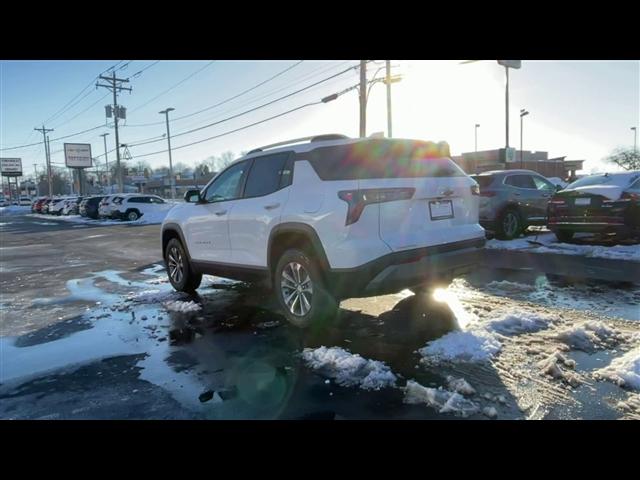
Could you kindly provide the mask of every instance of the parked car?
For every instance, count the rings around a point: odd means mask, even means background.
[[[576,232],[589,232],[607,234],[617,234],[623,236],[640,236],[640,170],[631,172],[599,174],[581,178],[555,194],[549,203],[548,210],[548,228],[553,231],[558,239],[563,242],[570,241]]]
[[[134,221],[146,215],[156,212],[167,210],[173,207],[173,204],[167,202],[160,197],[155,195],[133,194],[128,194],[114,198],[113,203],[114,205],[111,214],[113,218],[118,218],[123,220]]]
[[[79,203],[82,199],[82,197],[73,197],[65,200],[62,210],[62,215],[78,215],[78,208]]]
[[[31,197],[27,196],[20,196],[19,201],[19,205],[22,206],[30,206],[32,202],[32,201]]]
[[[33,201],[31,211],[34,213],[42,213],[41,210],[44,204],[48,199],[48,197],[41,197]]]
[[[497,238],[509,240],[515,238],[530,225],[546,225],[547,204],[551,197],[558,188],[544,177],[533,170],[509,170],[489,171],[471,177],[478,183],[480,191],[480,209],[479,216],[481,225],[488,230],[495,232]]]
[[[46,214],[50,213],[49,212],[49,207],[51,204],[55,199],[53,198],[49,198],[44,201],[41,209],[41,213]]]
[[[100,203],[104,197],[102,196],[94,196],[85,198],[80,202],[79,207],[79,214],[84,217],[88,217],[94,219],[99,219],[98,208]]]
[[[67,197],[59,197],[51,200],[48,205],[47,212],[48,214],[60,216],[62,213]]]
[[[566,186],[570,183],[565,181],[558,177],[546,177],[548,178],[546,179],[558,187],[558,185],[561,189],[566,187]]]
[[[303,143],[299,140],[256,149],[233,163],[212,179],[202,191],[192,190],[185,194],[185,203],[173,206],[162,224],[162,245],[169,281],[177,291],[193,291],[199,287],[203,274],[213,274],[235,279],[263,281],[272,288],[286,319],[299,326],[330,319],[335,313],[340,299],[395,292],[408,288],[418,291],[429,289],[473,268],[480,248],[485,245],[485,232],[478,222],[478,186],[449,157],[448,145],[420,141],[376,138],[352,139],[339,135],[324,135]]]
[[[11,205],[11,202],[6,197],[2,196],[0,196],[0,207],[6,207]]]
[[[112,216],[113,203],[113,199],[122,195],[114,194],[103,197],[99,204],[98,213],[100,218],[111,218]]]

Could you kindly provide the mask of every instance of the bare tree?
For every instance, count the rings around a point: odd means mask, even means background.
[[[606,159],[608,161],[617,165],[626,170],[640,170],[640,153],[632,148],[618,148],[611,153]]]

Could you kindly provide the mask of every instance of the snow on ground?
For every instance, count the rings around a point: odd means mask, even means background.
[[[486,245],[486,249],[512,250],[524,250],[534,253],[551,253],[623,260],[627,260],[636,262],[640,262],[640,245],[617,245],[611,246],[589,245],[581,245],[558,242],[554,233],[543,233],[536,236],[532,236],[506,241],[494,239],[487,241]],[[543,245],[538,245],[530,242],[537,242]]]
[[[558,332],[555,338],[559,340],[574,349],[590,352],[600,348],[610,347],[615,345],[625,339],[623,334],[614,328],[608,326],[600,321],[590,321]]]
[[[183,301],[178,300],[174,301],[168,301],[163,304],[164,308],[170,311],[179,312],[185,313],[198,311],[202,309],[201,305],[193,301]]]
[[[559,351],[555,351],[546,358],[539,362],[537,365],[542,373],[556,379],[561,380],[574,387],[576,387],[582,383],[579,376],[572,371],[571,370],[575,369],[576,363],[575,361],[566,357]]]
[[[131,302],[145,304],[168,302],[178,300],[187,297],[188,295],[184,293],[171,290],[145,290],[127,296],[125,298],[125,302]]]
[[[413,380],[409,380],[404,388],[405,394],[403,402],[410,404],[419,404],[424,403],[431,407],[436,409],[441,413],[453,413],[460,416],[465,417],[478,413],[480,409],[479,405],[474,402],[463,397],[460,393],[447,390],[441,388],[437,389],[423,386]]]
[[[25,215],[31,211],[31,206],[22,206],[12,205],[5,207],[0,207],[0,216]]]
[[[610,381],[618,385],[638,390],[640,390],[640,346],[639,346],[623,355],[613,360],[610,365],[594,372],[594,377],[598,379]]]
[[[484,324],[485,328],[490,331],[499,333],[507,336],[535,332],[549,328],[553,324],[558,321],[554,318],[549,316],[536,314],[531,314],[525,312],[517,314],[505,314],[490,320]]]
[[[379,390],[386,387],[395,386],[397,378],[386,364],[380,361],[366,359],[357,354],[353,354],[339,347],[329,347],[322,346],[315,349],[305,348],[302,353],[302,358],[308,366],[324,375],[334,379],[337,384],[343,386],[357,386],[366,390]]]
[[[437,364],[443,362],[486,362],[500,352],[502,345],[498,339],[492,334],[480,328],[472,327],[472,329],[465,331],[453,331],[433,341],[427,343],[427,345],[418,351],[423,357],[422,362]]]
[[[477,391],[463,378],[456,378],[452,376],[447,376],[447,383],[450,390],[454,391],[463,395],[474,395]]]
[[[156,212],[144,213],[137,221],[125,221],[113,219],[102,219],[98,220],[78,215],[59,216],[40,214],[28,214],[29,217],[45,219],[49,220],[62,221],[73,223],[93,225],[115,225],[128,224],[141,225],[158,224],[162,223],[170,209]]]

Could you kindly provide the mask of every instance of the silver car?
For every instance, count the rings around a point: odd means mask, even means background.
[[[538,173],[530,170],[518,170],[487,171],[471,177],[479,184],[480,194],[480,223],[487,230],[494,232],[497,238],[504,239],[514,239],[530,225],[546,225],[547,204],[556,191],[561,188],[555,185]]]

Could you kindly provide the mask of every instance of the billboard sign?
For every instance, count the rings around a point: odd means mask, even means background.
[[[22,167],[21,158],[0,158],[0,170],[2,176],[11,177],[18,177],[22,176]]]
[[[91,145],[89,144],[64,143],[65,165],[70,168],[89,168],[92,166]]]

